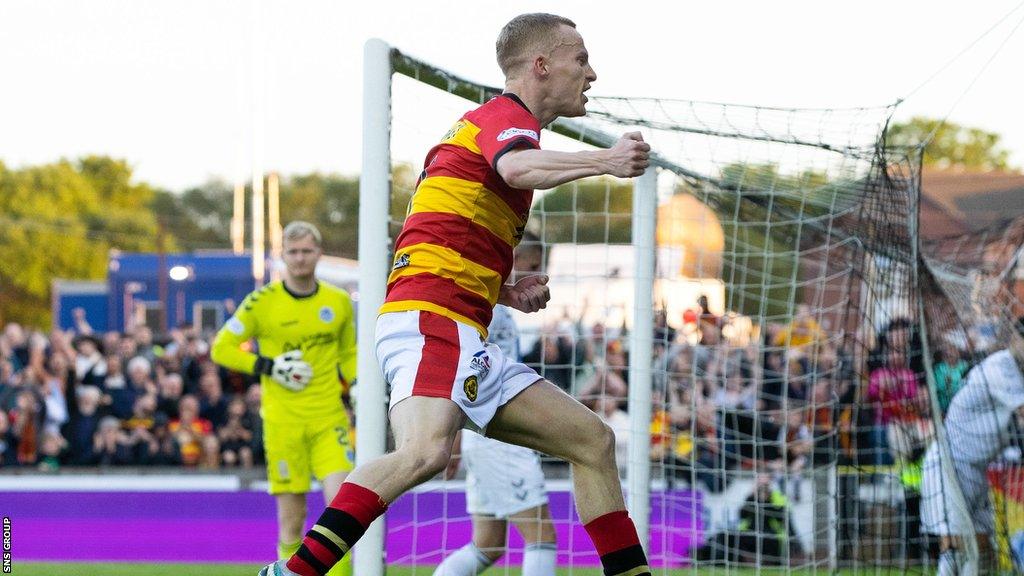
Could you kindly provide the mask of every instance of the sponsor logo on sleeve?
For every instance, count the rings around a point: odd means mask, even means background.
[[[241,335],[245,332],[245,327],[243,323],[236,317],[232,317],[225,325],[228,331],[236,335]]]
[[[501,132],[497,137],[497,141],[503,141],[518,137],[527,137],[535,140],[539,140],[539,136],[536,131],[528,129],[516,128],[508,128]]]

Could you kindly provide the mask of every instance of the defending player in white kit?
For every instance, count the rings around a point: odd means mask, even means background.
[[[1024,405],[1024,377],[1015,355],[1009,350],[1002,350],[988,356],[968,373],[963,387],[953,398],[945,419],[945,426],[952,466],[966,505],[966,510],[956,504],[952,488],[943,485],[950,480],[942,473],[940,448],[934,441],[926,452],[923,469],[921,515],[923,532],[941,536],[941,550],[938,575],[975,574],[982,570],[974,562],[957,555],[964,535],[976,534],[983,566],[992,560],[990,537],[994,531],[994,514],[989,496],[988,465],[1005,447],[1009,437],[1008,428],[1015,411]]]

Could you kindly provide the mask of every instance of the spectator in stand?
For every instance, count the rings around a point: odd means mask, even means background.
[[[15,371],[12,361],[9,357],[8,359],[0,359],[0,412],[6,412],[14,407],[16,394],[20,388],[22,379],[22,373]]]
[[[138,356],[128,361],[127,368],[127,376],[129,387],[133,389],[135,396],[140,395],[157,392],[156,384],[153,380],[153,362],[142,356]]]
[[[23,386],[17,394],[15,408],[8,413],[10,423],[17,449],[17,460],[19,465],[30,465],[36,463],[38,456],[38,449],[41,437],[45,415],[42,402],[36,390]]]
[[[140,451],[143,464],[157,466],[180,466],[182,462],[181,448],[176,439],[169,429],[169,419],[164,413],[156,413],[152,432],[141,447]]]
[[[217,371],[213,370],[208,370],[200,377],[199,385],[200,416],[210,421],[216,429],[226,425],[228,418],[228,400],[223,394],[221,381]]]
[[[159,393],[157,397],[157,411],[162,413],[173,419],[179,418],[178,407],[184,392],[184,385],[182,377],[180,374],[171,373],[166,375],[159,380]]]
[[[223,463],[226,467],[239,466],[248,469],[253,467],[254,459],[252,448],[253,430],[246,425],[251,425],[251,420],[246,418],[247,408],[244,400],[236,396],[227,406],[227,420],[224,426],[219,429],[218,433],[221,449],[221,456]]]
[[[103,351],[108,361],[111,356],[117,357],[120,349],[121,334],[112,330],[103,334],[101,342]]]
[[[5,411],[0,410],[0,468],[17,465],[17,450],[16,452],[17,441],[11,428],[9,419]]]
[[[792,320],[788,326],[776,334],[772,345],[779,347],[786,347],[798,349],[804,349],[804,356],[814,354],[816,347],[826,342],[826,335],[812,315],[811,307],[806,304],[799,304]]]
[[[81,335],[74,340],[74,348],[76,353],[74,363],[75,378],[76,382],[85,385],[101,386],[104,382],[107,374],[107,364],[103,354],[102,345],[98,339],[91,335]]]
[[[179,402],[179,418],[171,421],[169,428],[180,446],[182,463],[191,467],[199,466],[216,469],[219,465],[219,450],[216,437],[213,433],[213,427],[209,420],[204,419],[199,416],[199,402],[193,395],[184,395]]]
[[[625,367],[625,357],[617,340],[608,344],[605,360],[597,362],[594,367],[594,371],[588,381],[582,384],[578,393],[578,397],[582,403],[596,412],[600,412],[599,402],[609,396],[623,408],[628,394],[628,383],[624,377]],[[606,364],[607,361],[614,364]]]
[[[95,435],[91,454],[87,461],[90,465],[105,466],[129,465],[134,463],[132,447],[127,435],[121,429],[120,421],[116,417],[106,416],[100,421],[98,429]]]
[[[58,434],[61,427],[69,421],[69,412],[66,399],[66,392],[69,388],[69,382],[73,382],[73,374],[67,358],[62,352],[54,352],[47,361],[44,369],[40,374],[39,391],[45,406],[44,431]]]
[[[134,403],[131,417],[123,421],[122,426],[125,431],[129,433],[137,429],[150,430],[154,423],[156,407],[156,396],[149,394],[138,396]]]
[[[28,339],[22,327],[16,323],[9,323],[4,330],[4,338],[10,350],[10,359],[14,366],[16,373],[29,364],[29,352]]]
[[[898,461],[912,457],[915,452],[923,449],[930,433],[927,427],[928,421],[918,409],[918,399],[927,398],[927,391],[919,392],[917,379],[913,371],[908,367],[904,347],[893,346],[889,350],[885,364],[871,372],[867,389],[866,400],[875,407],[875,448],[881,452],[886,445],[892,456]]]
[[[942,413],[945,414],[953,397],[959,390],[963,384],[963,379],[969,369],[969,365],[963,356],[961,351],[947,342],[938,353],[934,367],[937,397]]]
[[[524,355],[523,363],[537,370],[540,375],[567,392],[571,392],[577,363],[577,359],[580,355],[575,352],[571,335],[552,326],[548,326],[543,331],[531,351]]]
[[[209,363],[209,347],[207,342],[195,337],[188,337],[186,341],[185,348],[183,352],[181,364],[181,373],[184,379],[186,391],[191,393],[198,389],[199,382],[204,372],[204,366]]]
[[[795,562],[803,556],[803,550],[795,530],[795,525],[791,516],[789,503],[785,496],[773,486],[770,475],[758,475],[754,492],[749,496],[740,511],[738,528],[740,535],[738,547],[740,551],[742,561],[758,565],[784,565]]]
[[[56,472],[59,468],[67,447],[67,442],[57,431],[51,430],[46,430],[43,434],[40,448],[40,452],[38,466],[41,471],[48,472]]]
[[[124,363],[119,353],[115,352],[109,354],[105,357],[106,373],[100,385],[101,390],[105,391],[109,388],[114,389],[122,389],[126,386],[127,382],[124,372]]]
[[[104,404],[108,406],[112,415],[118,418],[129,418],[137,394],[136,390],[121,371],[121,362],[120,358],[108,362],[108,373],[103,388],[105,393]],[[143,358],[138,359],[145,362]]]
[[[136,354],[148,360],[151,364],[156,361],[158,354],[153,342],[152,332],[148,327],[143,325],[136,328],[132,336],[136,344]]]
[[[746,384],[738,370],[733,370],[725,378],[725,385],[717,387],[712,398],[714,405],[720,408],[728,410],[753,410],[756,398],[754,386]]]
[[[93,440],[99,425],[102,415],[99,410],[102,397],[100,389],[95,386],[82,386],[76,389],[76,400],[77,408],[66,428],[65,434],[69,441],[70,465],[87,465],[92,453]]]

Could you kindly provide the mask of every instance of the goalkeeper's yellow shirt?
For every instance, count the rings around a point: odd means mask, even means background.
[[[243,344],[253,339],[257,340],[260,356],[272,358],[286,351],[301,350],[305,361],[312,366],[313,376],[307,388],[299,392],[288,390],[269,376],[262,375],[262,415],[265,420],[275,422],[306,422],[310,420],[345,415],[341,398],[343,383],[352,383],[356,376],[356,340],[353,309],[349,295],[342,289],[318,281],[316,292],[306,296],[295,295],[288,290],[282,281],[275,281],[249,294],[217,334],[211,350],[213,361],[235,371],[254,374],[258,355],[242,348]]]

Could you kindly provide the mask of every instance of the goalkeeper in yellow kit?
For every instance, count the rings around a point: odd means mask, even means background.
[[[284,280],[273,282],[249,294],[217,335],[211,351],[214,362],[238,372],[261,375],[264,440],[270,492],[277,500],[279,558],[289,558],[300,546],[306,514],[306,497],[313,475],[321,483],[326,504],[331,502],[354,463],[348,415],[341,400],[343,391],[356,376],[356,336],[351,300],[346,291],[316,280],[314,272],[321,253],[321,235],[314,225],[296,220],[284,228],[283,257],[286,269]],[[329,575],[351,574],[351,561],[338,564]],[[258,344],[258,354],[243,350],[243,345],[254,338]]]

